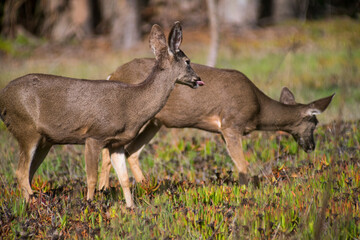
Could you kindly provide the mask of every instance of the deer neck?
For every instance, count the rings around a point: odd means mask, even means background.
[[[144,82],[137,87],[136,96],[132,101],[131,106],[133,106],[133,109],[138,109],[130,113],[134,118],[139,119],[149,119],[155,116],[162,108],[165,104],[171,92],[175,85],[176,75],[169,69],[162,69],[156,65],[152,72]]]
[[[282,131],[290,132],[292,127],[297,122],[301,119],[301,104],[291,105],[284,104],[270,98],[263,94],[260,99],[260,106],[261,104],[259,119],[259,123],[257,128],[258,130],[273,131],[281,130]]]

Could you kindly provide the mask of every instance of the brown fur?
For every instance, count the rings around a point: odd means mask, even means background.
[[[198,64],[192,64],[193,68],[206,84],[196,91],[192,90],[188,91],[181,85],[176,86],[163,109],[159,112],[142,133],[130,144],[125,148],[137,170],[139,166],[138,160],[134,160],[139,154],[143,145],[147,143],[163,125],[174,128],[195,128],[222,134],[225,140],[228,151],[235,165],[242,175],[246,176],[248,163],[245,159],[242,149],[241,136],[256,130],[281,130],[292,134],[297,142],[307,151],[313,150],[315,146],[313,134],[317,121],[314,115],[324,111],[329,104],[333,96],[328,97],[308,104],[296,104],[293,94],[286,88],[283,89],[280,102],[272,99],[267,96],[252,83],[245,75],[238,71],[214,68]],[[119,67],[115,72],[110,75],[110,80],[124,81],[130,83],[137,82],[135,76],[146,75],[154,64],[154,59],[136,59]],[[110,167],[105,154],[101,176],[100,187],[107,188],[107,180]],[[140,170],[133,174],[138,181],[142,181],[144,177]],[[120,77],[127,72],[127,79]],[[142,66],[135,69],[134,66]]]
[[[98,157],[102,148],[108,147],[111,154],[122,162],[123,146],[131,141],[138,133],[141,127],[158,113],[165,103],[176,82],[180,82],[196,88],[198,77],[187,62],[188,58],[178,48],[181,42],[179,37],[182,33],[180,24],[176,22],[169,37],[172,43],[167,46],[164,34],[159,26],[154,25],[150,34],[150,43],[157,60],[152,66],[147,74],[142,76],[136,83],[129,84],[113,81],[96,81],[84,80],[41,74],[30,74],[11,81],[0,93],[0,101],[1,117],[10,131],[19,142],[20,152],[20,158],[16,174],[21,188],[26,199],[33,193],[30,186],[31,181],[35,172],[47,154],[53,144],[85,144],[85,157],[88,182],[88,199],[93,199],[97,176]],[[132,203],[126,171],[119,164],[118,175],[123,188],[127,193],[127,206],[132,207]]]

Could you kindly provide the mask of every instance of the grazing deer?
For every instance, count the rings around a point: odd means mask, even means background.
[[[18,141],[20,150],[20,157],[16,174],[19,185],[27,201],[33,193],[30,184],[34,174],[46,156],[52,145],[59,144],[85,144],[85,157],[88,189],[87,200],[93,199],[97,178],[98,158],[102,148],[107,147],[111,155],[111,163],[115,169],[124,193],[127,207],[134,207],[129,187],[129,181],[125,162],[124,145],[130,142],[138,133],[140,129],[148,120],[153,118],[165,104],[176,82],[184,84],[195,88],[203,83],[190,66],[190,60],[179,48],[182,41],[182,31],[180,23],[176,22],[170,32],[167,46],[166,39],[162,30],[157,24],[153,26],[150,35],[150,46],[156,58],[144,82],[132,85],[114,81],[96,81],[76,79],[42,74],[30,74],[11,81],[0,93],[0,109],[1,117],[8,129]],[[129,69],[131,73],[137,71]],[[140,66],[134,66],[136,70]]]
[[[242,73],[234,70],[219,69],[197,64],[191,64],[196,73],[206,82],[205,86],[196,91],[188,91],[181,85],[176,86],[163,109],[147,124],[145,129],[125,148],[125,152],[129,155],[128,160],[136,181],[141,182],[144,178],[139,165],[138,157],[145,144],[149,142],[161,127],[163,125],[169,128],[195,128],[216,133],[220,133],[225,141],[228,152],[240,174],[240,182],[247,184],[248,163],[245,159],[242,147],[242,141],[241,136],[256,130],[276,131],[280,130],[290,133],[301,147],[307,152],[314,150],[315,146],[313,135],[314,130],[318,122],[315,115],[324,111],[330,103],[334,95],[306,104],[296,103],[293,95],[287,87],[283,88],[281,93],[280,102],[271,99],[260,90]],[[137,83],[137,76],[147,75],[155,61],[151,59],[136,59],[121,66],[109,76],[110,80],[124,81],[130,83]],[[109,174],[111,166],[107,150],[103,149],[103,160],[99,186],[100,190],[109,186]],[[138,66],[126,79],[122,77],[130,69],[134,69]]]

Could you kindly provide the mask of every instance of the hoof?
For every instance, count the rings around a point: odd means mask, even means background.
[[[131,205],[133,206],[126,206],[127,211],[128,210],[132,210],[131,211],[135,209],[136,208],[135,205]]]
[[[239,173],[239,179],[238,181],[240,185],[246,185],[247,187],[249,180],[248,175],[244,173]]]
[[[252,176],[251,179],[252,184],[257,188],[261,187],[260,186],[260,180],[258,176],[256,175],[254,176]]]

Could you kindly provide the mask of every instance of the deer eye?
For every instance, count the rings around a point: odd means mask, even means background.
[[[190,65],[190,60],[188,59],[184,61],[186,62],[185,63],[188,65]]]

